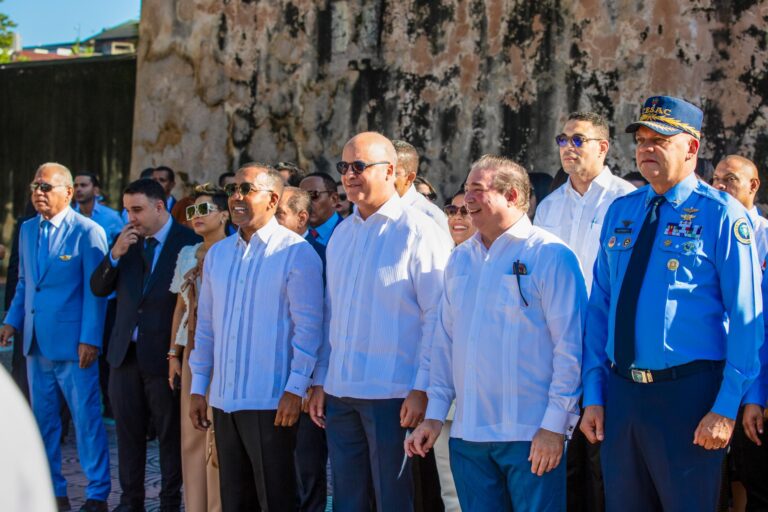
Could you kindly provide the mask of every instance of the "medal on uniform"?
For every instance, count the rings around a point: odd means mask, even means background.
[[[679,266],[679,262],[677,259],[673,258],[668,260],[667,265],[668,270],[673,271],[677,270]]]
[[[696,208],[683,208],[684,212],[691,214],[697,213],[700,210]]]
[[[627,246],[628,248],[631,242],[631,238],[625,238],[622,245],[626,248]]]
[[[685,253],[689,254],[695,251],[696,247],[696,243],[693,241],[688,241],[683,244],[683,249]]]
[[[733,230],[735,238],[737,239],[737,241],[745,245],[751,245],[751,231],[748,223],[745,218],[739,218],[734,224]]]
[[[615,246],[616,242],[616,238],[617,237],[613,236],[608,240],[607,244],[609,248],[613,248]]]
[[[663,243],[664,246],[667,247],[671,246],[672,242],[670,239],[665,239]]]

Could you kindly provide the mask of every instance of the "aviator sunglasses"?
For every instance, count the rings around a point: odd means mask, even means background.
[[[196,205],[195,204],[187,206],[185,210],[187,222],[197,217],[203,217],[208,215],[214,212],[218,211],[218,206],[208,202],[204,202]]]
[[[357,160],[356,161],[350,162],[341,161],[336,164],[336,169],[342,176],[346,174],[350,167],[355,175],[360,175],[368,168],[372,166],[385,164],[389,165],[391,162],[384,161],[368,163],[363,161]]]
[[[237,192],[239,192],[241,196],[245,197],[247,195],[252,191],[256,191],[273,192],[269,189],[260,188],[252,183],[248,182],[244,182],[239,184],[233,183],[228,184],[223,188],[227,196],[231,197]]]
[[[587,141],[600,140],[604,140],[599,138],[589,138],[583,135],[576,134],[570,137],[564,134],[560,134],[555,137],[556,144],[560,147],[566,147],[570,141],[574,147],[579,148],[583,146]]]
[[[60,184],[58,185],[53,185],[48,183],[42,182],[34,182],[30,184],[30,191],[33,193],[39,189],[42,193],[47,193],[51,192],[55,188],[60,187],[64,187],[68,186]]]

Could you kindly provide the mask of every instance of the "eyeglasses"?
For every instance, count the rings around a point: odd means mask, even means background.
[[[391,162],[384,161],[369,163],[364,162],[359,160],[355,160],[357,161],[349,162],[341,161],[336,164],[336,169],[342,176],[346,174],[349,168],[351,167],[352,171],[355,175],[359,175],[363,173],[366,169],[372,166],[385,164],[389,165]]]
[[[197,217],[203,217],[208,215],[214,212],[219,211],[218,207],[214,204],[208,202],[204,202],[196,205],[195,204],[187,206],[185,211],[186,213],[186,218],[188,221],[192,220]]]
[[[589,138],[583,135],[576,134],[570,137],[564,134],[560,134],[555,137],[556,144],[560,147],[566,147],[570,141],[576,149],[581,147],[588,141],[598,141],[604,139],[596,138]]]
[[[62,187],[66,187],[67,185],[60,184],[58,185],[52,185],[48,183],[42,182],[34,182],[30,184],[30,191],[33,193],[39,189],[42,193],[47,193],[51,192],[55,188]]]
[[[241,196],[245,197],[247,195],[252,191],[257,191],[272,192],[272,189],[266,189],[260,188],[252,183],[248,182],[244,182],[239,184],[235,183],[227,184],[224,188],[225,193],[230,197],[234,195],[237,192],[239,192]]]
[[[339,193],[338,196],[340,201],[342,202],[347,201],[347,194],[345,193]]]
[[[309,190],[311,191],[307,191],[307,192],[309,196],[312,201],[319,199],[320,195],[323,194],[331,194],[335,192],[336,191],[331,191],[325,190],[321,191],[313,190]]]
[[[452,217],[458,215],[464,217],[468,216],[469,212],[465,205],[460,207],[450,204],[444,207],[444,212],[448,217]]]
[[[422,193],[422,195],[430,201],[433,202],[437,199],[437,194],[433,192],[428,192],[430,193]]]

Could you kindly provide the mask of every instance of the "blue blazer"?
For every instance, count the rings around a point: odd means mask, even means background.
[[[18,286],[4,322],[19,330],[23,330],[23,347],[25,355],[29,355],[33,333],[36,337],[38,346],[43,356],[53,361],[79,361],[78,344],[84,343],[101,348],[106,310],[106,299],[94,296],[89,285],[90,277],[108,251],[105,231],[98,224],[69,208],[57,233],[52,239],[48,263],[42,268],[38,268],[38,241],[40,234],[40,215],[36,216],[21,225],[19,243],[20,253]]]

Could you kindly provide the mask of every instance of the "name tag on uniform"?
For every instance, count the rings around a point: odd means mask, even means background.
[[[666,228],[664,234],[670,236],[676,236],[688,238],[699,239],[701,236],[702,226],[698,225],[693,225],[688,221],[682,221],[679,223],[668,223]]]
[[[614,233],[619,234],[628,234],[632,233],[632,228],[625,227],[623,228],[616,228],[614,229]]]

